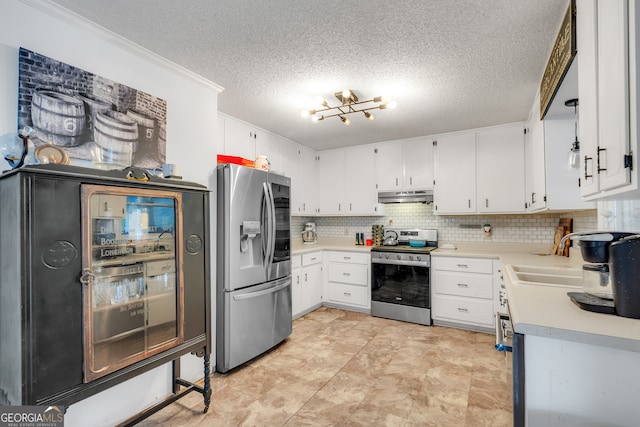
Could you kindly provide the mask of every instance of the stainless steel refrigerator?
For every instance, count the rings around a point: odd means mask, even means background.
[[[220,372],[225,372],[261,354],[281,342],[292,333],[291,285],[290,212],[290,178],[264,171],[231,164],[222,164],[217,167],[217,258],[216,369]]]

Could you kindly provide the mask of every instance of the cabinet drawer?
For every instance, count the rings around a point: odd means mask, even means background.
[[[490,327],[494,326],[494,314],[493,302],[490,300],[470,299],[443,295],[435,295],[432,302],[432,307],[433,317],[437,319],[476,324]]]
[[[370,254],[366,253],[344,252],[329,252],[328,255],[329,261],[334,262],[342,262],[356,264],[370,264]]]
[[[302,262],[301,258],[303,258],[299,255],[295,255],[291,257],[291,265],[292,269],[299,268],[301,267],[301,262]]]
[[[433,277],[433,282],[432,282],[434,293],[478,298],[493,299],[493,275],[456,273],[444,271],[435,271]]]
[[[320,252],[315,252],[311,253],[307,253],[302,255],[302,265],[305,266],[313,264],[320,263],[322,260],[322,253]]]
[[[335,262],[331,262],[329,265],[329,281],[334,282],[343,283],[361,286],[367,286],[367,278],[368,266],[362,265],[357,265]]]
[[[365,287],[348,285],[336,283],[332,283],[327,286],[328,299],[331,301],[353,305],[368,307],[369,303],[368,289]]]
[[[441,270],[463,272],[493,274],[493,263],[491,259],[455,257],[432,257],[432,265],[435,270]]]

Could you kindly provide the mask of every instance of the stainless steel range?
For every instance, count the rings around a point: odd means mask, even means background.
[[[437,230],[429,229],[385,229],[385,237],[397,235],[397,241],[395,245],[374,246],[371,251],[372,273],[372,291],[371,314],[375,316],[427,325],[431,325],[430,306],[430,252],[437,248]],[[385,239],[386,243],[392,239]]]

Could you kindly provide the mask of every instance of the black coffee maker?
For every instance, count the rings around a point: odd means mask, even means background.
[[[635,274],[636,280],[640,280],[640,276],[634,273],[629,276],[625,275],[629,261],[623,262],[622,259],[627,257],[630,247],[626,245],[621,246],[627,250],[614,249],[614,257],[611,256],[611,247],[626,238],[635,237],[634,233],[620,232],[594,232],[576,233],[567,237],[578,241],[582,257],[586,263],[583,267],[583,292],[569,292],[568,295],[573,302],[581,308],[588,311],[611,314],[616,314],[627,317],[632,317],[622,313],[628,313],[627,307],[628,303],[621,301],[616,301],[616,295],[614,281],[619,281],[618,289],[629,287],[635,289],[633,285],[626,285],[632,281],[631,277]],[[638,252],[640,256],[640,235],[638,235]],[[636,286],[639,294],[640,294],[640,286]],[[622,295],[618,291],[618,296]]]
[[[615,311],[617,315],[630,318],[640,319],[640,235],[637,234],[625,237],[612,243],[609,248],[610,277],[611,281]]]

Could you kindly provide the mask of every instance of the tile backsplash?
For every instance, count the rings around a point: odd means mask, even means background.
[[[318,237],[338,237],[355,238],[355,232],[364,232],[366,238],[371,238],[371,225],[381,224],[388,228],[429,228],[438,229],[438,242],[494,242],[517,243],[547,243],[552,244],[556,227],[560,218],[573,218],[573,231],[585,231],[598,229],[597,210],[591,210],[559,213],[497,215],[439,216],[433,214],[433,204],[411,203],[385,204],[385,216],[368,217],[292,217],[291,224],[293,236],[299,236],[306,222],[316,222]],[[491,224],[491,238],[486,238],[483,229],[483,224]]]

